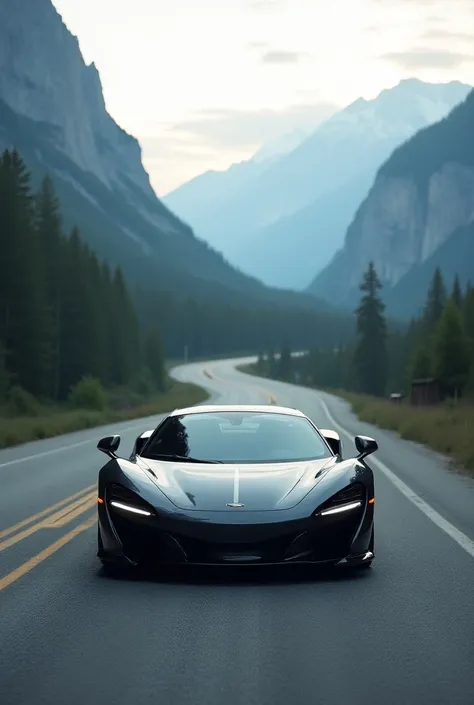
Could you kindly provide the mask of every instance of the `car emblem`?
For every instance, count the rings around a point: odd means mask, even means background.
[[[229,503],[226,503],[226,506],[232,508],[240,508],[244,507],[244,504],[240,503],[233,502]]]

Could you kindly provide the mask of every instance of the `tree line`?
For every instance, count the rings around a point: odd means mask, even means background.
[[[369,263],[360,286],[361,298],[355,313],[355,336],[346,344],[328,348],[314,347],[302,357],[292,357],[287,346],[283,347],[280,356],[271,351],[258,357],[257,370],[261,374],[288,381],[297,381],[308,385],[332,389],[340,389],[382,397],[392,393],[409,394],[412,381],[433,379],[438,385],[442,398],[472,397],[474,393],[474,286],[468,285],[463,292],[457,276],[449,292],[439,268],[434,273],[421,314],[404,327],[387,320],[380,294],[381,284],[373,263]]]
[[[31,175],[21,155],[15,149],[3,151],[0,160],[0,405],[12,391],[21,389],[41,400],[59,402],[66,400],[75,386],[85,378],[97,379],[104,387],[161,390],[166,384],[164,358],[180,359],[231,354],[255,353],[259,349],[279,345],[284,338],[300,349],[349,341],[352,325],[346,316],[315,307],[247,301],[234,303],[168,293],[157,281],[154,291],[130,287],[119,267],[112,270],[106,261],[100,261],[76,227],[65,233],[61,206],[51,179],[46,175],[37,189],[33,188]]]
[[[22,158],[15,150],[6,150],[0,158],[0,398],[3,402],[12,389],[22,389],[42,400],[63,401],[84,377],[97,378],[105,386],[127,386],[145,374],[152,388],[162,389],[165,382],[164,366],[159,331],[153,325],[144,330],[140,329],[138,318],[120,268],[111,271],[106,262],[100,262],[90,248],[84,244],[77,229],[67,234],[63,232],[60,206],[50,178],[45,176],[37,193],[33,193],[30,175]]]

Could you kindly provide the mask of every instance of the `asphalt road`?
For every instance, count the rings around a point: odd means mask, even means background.
[[[356,432],[375,436],[381,448],[372,463],[376,476],[376,559],[372,570],[357,577],[303,574],[202,572],[165,579],[114,580],[104,576],[96,557],[95,484],[102,459],[95,447],[98,439],[112,431],[121,433],[126,452],[139,432],[153,426],[154,418],[39,442],[0,452],[0,705],[78,705],[163,703],[173,705],[344,705],[472,705],[474,701],[474,483],[448,470],[443,458],[368,425],[357,422],[344,402],[328,395],[280,383],[242,375],[227,361],[195,364],[175,369],[177,378],[200,383],[212,392],[212,400],[233,403],[277,403],[302,408],[319,426],[339,429],[348,455]]]

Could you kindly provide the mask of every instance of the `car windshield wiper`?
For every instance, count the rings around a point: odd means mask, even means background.
[[[223,461],[218,460],[202,459],[196,458],[189,456],[184,456],[176,454],[164,454],[159,453],[155,454],[151,454],[153,459],[160,460],[160,459],[172,461],[187,462],[201,463],[208,464],[222,464]]]

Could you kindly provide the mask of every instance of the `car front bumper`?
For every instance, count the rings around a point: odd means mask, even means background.
[[[373,558],[373,508],[369,505],[350,515],[336,515],[332,517],[309,517],[292,521],[255,524],[233,524],[205,523],[178,519],[165,523],[153,517],[144,518],[109,510],[106,506],[99,507],[99,523],[100,545],[98,555],[102,560],[129,565],[145,565],[150,566],[167,565],[236,566],[316,564],[329,564],[348,567],[370,563]]]

